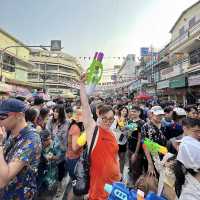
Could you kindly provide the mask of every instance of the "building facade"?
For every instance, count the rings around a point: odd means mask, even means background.
[[[171,41],[163,50],[164,53],[161,60],[159,62],[160,74],[160,80],[157,84],[157,88],[159,91],[170,99],[185,104],[192,104],[200,102],[200,91],[199,87],[200,83],[200,1],[199,1],[184,11],[177,20],[171,30]],[[162,68],[160,64],[164,64]]]
[[[74,87],[69,87],[69,82],[78,81],[81,73],[82,69],[80,65],[75,58],[65,53],[59,51],[59,52],[52,51],[38,50],[32,50],[30,60],[30,62],[34,63],[34,67],[33,71],[28,74],[28,78],[31,83],[34,83],[41,87],[45,88],[51,96],[56,96],[60,95],[64,96],[72,93],[76,93],[78,91],[75,89],[72,88]]]
[[[143,68],[134,84],[132,84],[132,88],[142,89],[146,91],[152,95],[157,95],[163,100],[172,100],[185,105],[188,104],[200,103],[200,1],[183,11],[170,31],[171,35],[171,39],[167,45],[160,51],[159,51],[157,56],[152,58],[152,57],[148,55],[148,48],[143,48],[143,54],[146,54],[141,57],[141,61],[140,65],[144,67]],[[140,77],[146,77],[143,79]]]
[[[26,45],[4,30],[0,28],[0,49],[1,57],[0,64],[1,68],[0,72],[1,78],[1,91],[3,92],[2,90],[8,91],[10,93],[14,93],[11,95],[19,95],[20,91],[28,92],[27,88],[28,89],[30,90],[33,88],[37,88],[37,86],[32,85],[28,83],[28,72],[32,70],[34,66],[31,62],[29,62],[30,49],[24,46],[26,46]]]
[[[136,63],[135,55],[133,54],[128,54],[124,60],[122,64],[117,73],[117,78],[118,80],[122,80],[126,81],[135,79],[136,77],[136,68],[138,65],[137,61]]]

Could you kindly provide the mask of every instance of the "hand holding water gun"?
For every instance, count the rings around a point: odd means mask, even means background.
[[[145,149],[146,147],[148,151],[153,154],[159,153],[164,155],[168,153],[168,151],[166,147],[162,146],[157,143],[156,143],[151,140],[147,138],[145,138],[143,142],[143,146]]]
[[[127,188],[124,183],[120,182],[117,182],[112,185],[108,184],[106,184],[104,188],[107,193],[109,193],[109,195],[108,200],[165,200],[164,198],[160,197],[155,194],[151,192],[148,193],[145,199],[144,197],[144,193],[140,190],[137,191],[132,189]]]
[[[100,80],[102,76],[103,70],[103,66],[101,62],[102,62],[104,55],[102,52],[96,52],[93,60],[90,66],[87,70],[87,79],[86,83],[87,83],[86,87],[86,91],[88,95],[91,95],[94,91],[96,87],[96,86]]]

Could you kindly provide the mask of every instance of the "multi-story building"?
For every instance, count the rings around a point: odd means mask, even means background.
[[[2,93],[4,90],[12,95],[16,96],[17,95],[27,95],[32,88],[36,88],[38,87],[28,83],[28,72],[31,71],[34,66],[30,61],[29,63],[29,57],[30,49],[24,46],[26,46],[26,45],[4,30],[0,28],[0,50],[1,56],[0,65],[1,85],[0,89]]]
[[[80,65],[75,58],[67,54],[60,51],[59,52],[42,50],[32,50],[31,55],[30,61],[35,64],[33,71],[28,74],[29,81],[36,84],[41,87],[45,88],[51,96],[64,95],[77,92],[77,90],[72,87],[68,87],[70,85],[66,83],[77,81],[79,79],[82,69]]]
[[[200,101],[200,91],[199,87],[200,83],[200,1],[197,2],[183,12],[177,20],[171,30],[171,40],[169,44],[163,49],[164,54],[162,59],[160,61],[164,60],[164,68],[160,68],[160,82],[157,83],[157,90],[164,90],[169,99],[186,104],[191,104]]]
[[[118,80],[122,80],[126,81],[135,79],[136,77],[136,68],[138,65],[137,61],[136,63],[135,55],[133,54],[128,54],[124,60],[122,64],[117,73],[117,78]]]

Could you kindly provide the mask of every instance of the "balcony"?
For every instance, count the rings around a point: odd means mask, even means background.
[[[179,36],[173,41],[170,43],[170,51],[171,51],[179,46],[187,41],[189,37],[189,32],[187,31],[185,31],[183,35]]]
[[[200,32],[200,20],[198,20],[195,24],[194,26],[189,29],[189,35],[191,38],[191,36],[195,35],[195,34]]]
[[[170,50],[171,51],[180,46],[186,42],[192,39],[193,38],[195,38],[199,33],[200,35],[200,20],[199,20],[190,28],[189,28],[186,30],[185,31],[183,35],[179,36],[174,40],[170,42],[169,48]],[[187,44],[186,47],[184,48],[187,48]]]

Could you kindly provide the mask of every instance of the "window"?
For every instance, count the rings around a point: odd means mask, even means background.
[[[193,17],[193,18],[189,20],[189,29],[193,27],[195,24],[195,17]]]
[[[193,65],[200,63],[200,48],[198,49],[197,49],[193,51],[189,54],[190,60],[190,64]]]
[[[15,67],[7,64],[4,64],[3,66],[3,70],[7,71],[8,72],[15,72]]]
[[[180,29],[179,30],[179,36],[180,36],[184,35],[185,31],[184,26]]]
[[[55,71],[53,70],[57,71],[57,65],[47,65],[46,68],[47,71]]]
[[[15,64],[15,58],[11,56],[8,54],[4,54],[3,57],[3,62],[7,64],[9,64],[14,66]]]
[[[28,79],[37,79],[38,78],[38,74],[29,73],[28,75]]]

